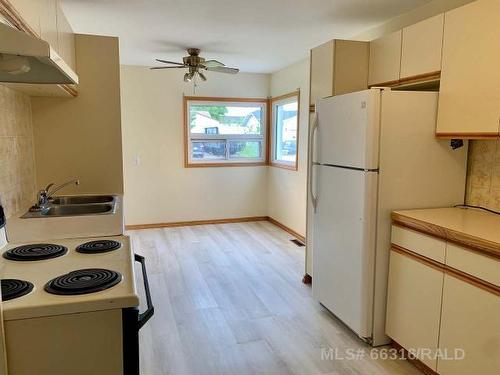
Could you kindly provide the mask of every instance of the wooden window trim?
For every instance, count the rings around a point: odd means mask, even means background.
[[[268,140],[269,138],[268,147],[268,155],[269,165],[273,167],[294,171],[298,171],[299,151],[299,144],[300,136],[299,138],[300,128],[300,89],[286,94],[271,98],[269,101],[270,102],[269,109],[269,123]],[[272,154],[274,150],[275,135],[274,112],[274,106],[276,102],[279,102],[293,97],[297,97],[297,130],[296,153],[296,158],[294,163],[287,163],[274,160]]]
[[[191,168],[224,167],[246,167],[265,166],[269,165],[269,98],[253,98],[219,97],[184,96],[183,97],[183,108],[184,160],[184,168]],[[190,161],[189,148],[189,142],[190,140],[188,128],[188,102],[194,102],[192,101],[207,102],[223,102],[260,103],[264,104],[265,114],[264,134],[262,139],[264,144],[263,149],[264,159],[261,161],[229,161],[225,160],[220,162],[198,162],[194,163]]]

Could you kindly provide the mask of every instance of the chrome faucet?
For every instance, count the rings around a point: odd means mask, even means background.
[[[49,202],[50,198],[52,197],[54,193],[71,184],[79,185],[79,179],[73,179],[61,184],[54,187],[55,183],[51,183],[44,189],[40,190],[37,194],[37,203],[29,211],[39,211],[45,208]]]

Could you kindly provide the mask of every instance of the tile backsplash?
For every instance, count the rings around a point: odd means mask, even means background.
[[[483,206],[500,212],[500,140],[486,140],[484,141],[472,141],[470,144],[468,173],[467,184],[467,203],[473,205]]]
[[[0,199],[2,203],[7,217],[11,216],[17,212],[29,206],[35,200],[35,172],[33,132],[30,97],[15,91],[4,86],[0,85]]]

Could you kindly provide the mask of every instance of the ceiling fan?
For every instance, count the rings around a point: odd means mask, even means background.
[[[235,74],[239,72],[239,68],[233,68],[227,67],[222,63],[216,60],[206,60],[199,56],[201,50],[197,48],[188,48],[187,51],[190,56],[183,57],[183,63],[168,61],[160,59],[155,60],[159,62],[174,65],[172,66],[162,66],[149,68],[153,70],[164,69],[187,68],[190,70],[184,74],[184,82],[191,82],[195,76],[199,76],[204,82],[207,79],[201,70],[204,70],[222,73]]]

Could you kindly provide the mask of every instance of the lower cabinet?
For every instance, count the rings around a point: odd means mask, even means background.
[[[430,368],[436,371],[437,363],[436,358],[441,310],[441,302],[444,272],[393,250],[390,255],[389,284],[387,307],[386,333],[401,346],[415,354],[417,358]]]
[[[390,256],[387,299],[386,332],[389,337],[408,351],[415,358],[440,375],[485,375],[500,374],[500,285],[498,284],[500,271],[500,261],[495,257],[415,231],[393,225]]]
[[[447,274],[444,278],[442,313],[440,335],[440,347],[445,355],[454,359],[447,360],[441,357],[438,361],[437,372],[442,375],[497,374],[500,373],[500,297],[492,292],[484,290]]]

